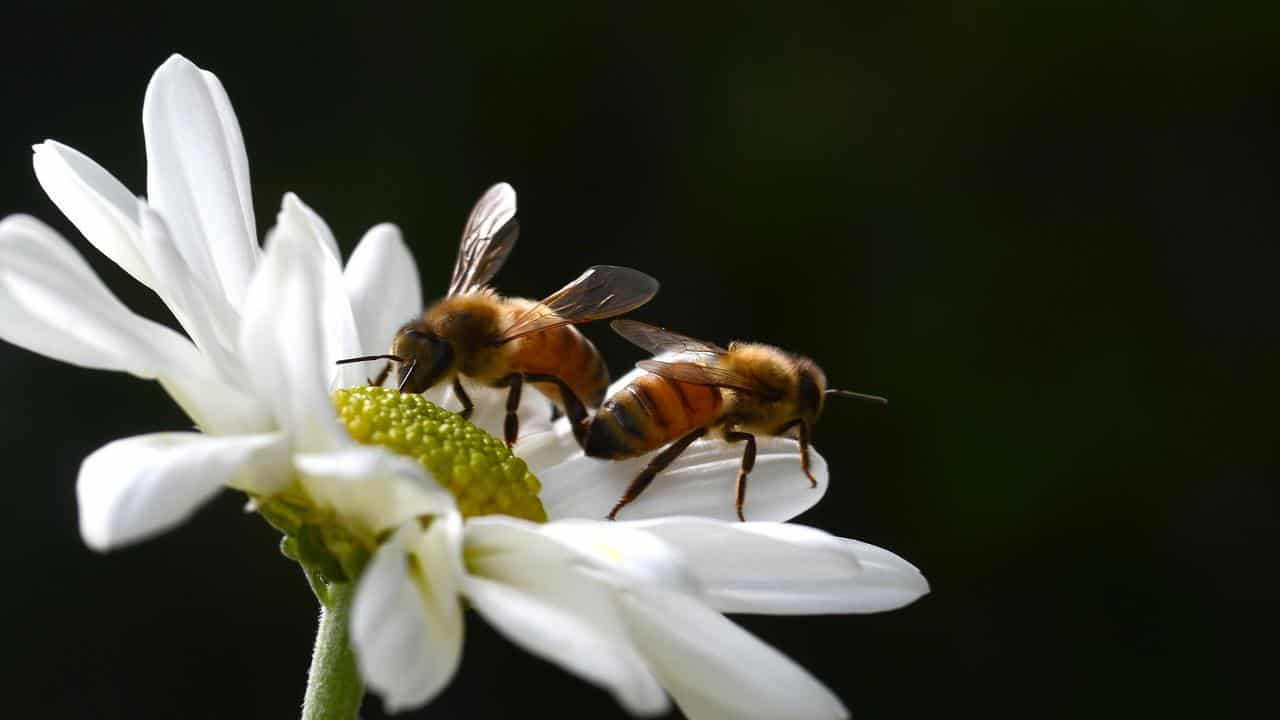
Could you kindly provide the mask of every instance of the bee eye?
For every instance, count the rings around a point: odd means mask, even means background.
[[[798,384],[798,403],[800,407],[808,411],[816,413],[821,406],[822,398],[822,391],[812,374],[806,370],[799,373]]]
[[[411,393],[421,393],[437,384],[453,364],[454,354],[452,346],[447,342],[435,336],[411,328],[397,336],[393,349],[395,354],[403,358],[399,370],[399,387],[402,392]]]

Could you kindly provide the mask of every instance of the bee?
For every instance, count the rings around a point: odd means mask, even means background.
[[[657,293],[659,282],[639,271],[615,266],[593,266],[563,288],[540,301],[501,296],[486,285],[508,258],[518,236],[515,192],[506,182],[492,186],[476,203],[465,225],[447,295],[398,330],[388,354],[344,359],[340,363],[383,359],[389,361],[371,384],[382,385],[395,363],[400,392],[419,393],[449,381],[463,407],[460,414],[467,419],[475,406],[460,381],[461,376],[487,386],[508,389],[504,434],[508,446],[515,444],[519,429],[517,414],[524,384],[529,382],[569,417],[576,437],[582,443],[589,409],[599,407],[611,378],[596,347],[572,325],[617,316],[643,305]]]
[[[587,456],[605,459],[626,459],[666,446],[635,478],[607,517],[611,520],[646,489],[653,479],[696,440],[710,433],[731,443],[746,442],[736,481],[735,504],[738,518],[742,521],[748,475],[754,466],[757,434],[782,436],[794,430],[799,441],[801,467],[813,488],[817,484],[810,471],[809,444],[827,396],[849,397],[887,405],[886,398],[828,388],[825,374],[812,359],[760,343],[734,342],[725,348],[632,319],[613,320],[611,327],[625,339],[659,357],[641,361],[636,366],[646,371],[606,400],[590,422],[583,451]]]

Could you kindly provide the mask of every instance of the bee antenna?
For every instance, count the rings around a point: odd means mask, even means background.
[[[847,398],[873,402],[884,405],[888,405],[888,400],[884,397],[844,390],[834,389],[826,389],[824,395]]]
[[[335,363],[340,365],[345,364],[378,360],[389,360],[397,362],[405,362],[405,359],[395,355],[386,354],[384,355],[371,355],[347,358],[338,360]]]

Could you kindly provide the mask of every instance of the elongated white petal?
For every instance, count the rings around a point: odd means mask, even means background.
[[[575,567],[589,567],[596,574],[609,576],[613,582],[625,585],[636,584],[673,590],[697,595],[701,593],[700,585],[687,566],[683,558],[657,536],[626,523],[598,521],[571,520],[539,524],[502,516],[475,517],[467,523],[467,547],[484,548],[486,553],[503,552],[530,552],[529,548],[538,547],[540,552],[570,559]]]
[[[241,303],[259,254],[249,186],[248,164],[239,127],[221,83],[183,57],[175,54],[159,67],[149,83],[143,104],[143,122],[147,153],[149,201],[169,223],[193,272],[198,274],[215,273],[228,300],[237,308]]]
[[[138,211],[141,229],[139,248],[149,266],[156,271],[154,289],[161,296],[198,347],[229,380],[243,386],[247,385],[247,378],[235,353],[239,320],[238,314],[230,305],[216,284],[191,272],[173,241],[167,225],[155,211],[144,203],[139,203]]]
[[[325,305],[322,260],[311,239],[282,224],[270,235],[266,251],[245,299],[241,328],[240,351],[243,357],[252,359],[248,366],[251,381],[260,397],[269,402],[278,423],[293,435],[296,449],[302,452],[326,452],[347,446],[350,442],[338,422],[328,394],[329,365],[321,313]]]
[[[566,588],[583,593],[564,604],[545,592],[549,586],[543,583],[521,586],[470,576],[465,583],[465,593],[472,607],[513,643],[579,677],[609,691],[618,703],[633,715],[659,715],[668,712],[670,704],[665,692],[643,661],[618,633],[614,622],[603,628],[593,621],[604,613],[582,612],[587,602],[607,599],[582,586],[590,581],[576,573],[555,567],[548,579],[557,579]]]
[[[619,606],[636,645],[689,720],[737,720],[791,718],[846,718],[849,714],[838,698],[803,668],[697,600],[683,594],[646,588],[634,588],[618,592]]]
[[[618,519],[627,520],[684,515],[736,521],[735,482],[744,447],[742,443],[731,444],[719,439],[698,440],[656,477],[639,498],[619,512]],[[826,461],[811,447],[812,472],[819,485],[812,488],[801,469],[798,442],[787,438],[757,436],[757,457],[748,479],[744,512],[748,520],[786,521],[819,502],[826,490],[828,477]],[[541,470],[537,475],[544,485],[541,499],[550,518],[604,518],[623,495],[631,483],[658,451],[637,458],[619,461],[598,460],[578,454],[558,466]]]
[[[868,544],[836,537],[812,528],[793,524],[724,522],[695,518],[671,518],[625,523],[654,535],[680,551],[705,589],[707,601],[722,612],[785,614],[860,613],[890,610],[908,604],[928,591],[928,583],[916,568],[892,553]]]
[[[170,329],[132,313],[104,286],[81,256],[51,228],[29,216],[10,216],[0,223],[0,337],[29,350],[84,367],[130,372],[140,377],[149,378],[203,362],[190,342]]]
[[[139,239],[139,220],[137,214],[137,199],[124,185],[90,158],[63,144],[50,140],[34,146],[33,165],[38,181],[50,198],[92,245],[144,285],[155,288],[155,280],[152,270],[137,247]]]
[[[416,517],[446,513],[454,509],[454,497],[428,476],[415,460],[376,447],[352,446],[335,452],[298,455],[293,459],[302,483],[313,501],[321,507],[332,508],[348,522],[371,534],[397,527]]]
[[[387,712],[411,709],[427,702],[445,686],[456,670],[461,656],[463,621],[458,595],[461,521],[455,512],[436,519],[425,533],[411,524],[385,542],[362,573],[352,607],[351,640],[361,673],[370,688],[382,695]]]
[[[225,485],[238,479],[241,484],[267,489],[288,479],[287,440],[276,434],[216,437],[193,433],[163,433],[129,438],[108,444],[88,456],[81,466],[77,486],[81,533],[87,545],[101,552],[144,539],[178,525]]]
[[[579,554],[570,546],[539,531],[534,525],[497,517],[475,518],[467,523],[466,555],[469,559],[469,572],[464,581],[464,592],[471,604],[483,617],[517,645],[607,690],[632,714],[659,714],[666,711],[670,703],[656,679],[633,649],[615,606],[613,586],[582,570]]]
[[[322,303],[317,307],[317,315],[323,323],[322,350],[327,377],[334,379],[331,385],[342,387],[364,384],[366,368],[351,364],[337,365],[335,361],[359,354],[360,343],[350,303],[347,297],[337,247],[331,231],[321,217],[292,193],[286,193],[276,225],[268,236],[282,233],[304,240],[302,252],[310,253],[309,259],[317,269]]]
[[[350,257],[343,273],[346,290],[360,336],[360,354],[386,353],[399,327],[419,315],[423,306],[418,272],[414,259],[403,241],[399,228],[392,224],[384,223],[371,228],[362,239]]]

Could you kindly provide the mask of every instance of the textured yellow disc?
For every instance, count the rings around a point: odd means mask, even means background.
[[[522,460],[514,456],[502,441],[489,435],[456,414],[434,405],[418,394],[403,394],[392,388],[356,387],[335,391],[332,396],[339,417],[352,437],[360,443],[378,445],[403,455],[415,458],[433,478],[455,496],[460,512],[465,516],[502,514],[539,522],[547,520],[539,498],[540,484]]]

